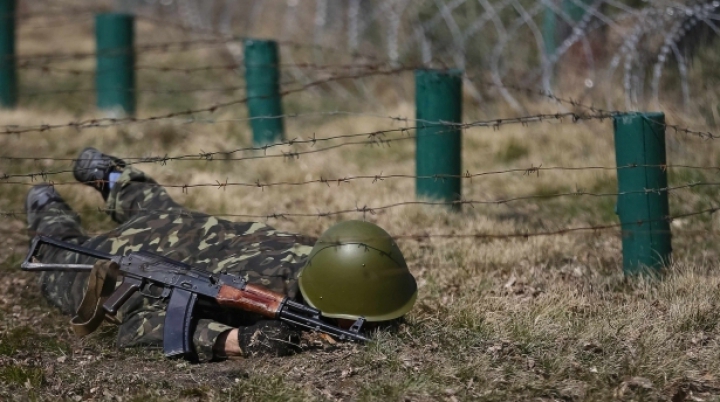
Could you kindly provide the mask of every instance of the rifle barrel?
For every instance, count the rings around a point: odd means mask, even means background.
[[[24,263],[21,265],[21,269],[27,271],[44,271],[57,270],[75,272],[86,272],[92,270],[93,265],[87,264],[71,264],[49,263]]]
[[[330,335],[343,339],[359,342],[359,341],[366,342],[370,340],[361,334],[353,332],[331,325],[325,323],[321,320],[303,316],[290,311],[283,311],[280,315],[280,319],[305,328],[312,330],[326,333]]]

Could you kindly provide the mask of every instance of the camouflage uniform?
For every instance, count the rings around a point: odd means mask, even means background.
[[[175,203],[163,188],[141,171],[129,167],[125,169],[108,196],[107,205],[111,217],[120,224],[117,228],[101,236],[89,237],[82,233],[79,216],[64,202],[52,202],[38,211],[29,211],[28,222],[31,233],[43,234],[113,254],[124,254],[143,249],[213,272],[222,271],[244,277],[250,283],[259,284],[297,299],[299,295],[296,277],[312,247],[314,239],[278,231],[262,223],[254,222],[230,222],[206,214],[190,211]],[[121,322],[117,342],[119,347],[140,346],[162,346],[166,301],[145,297],[137,293],[117,313]],[[240,326],[252,324],[258,317],[201,305],[193,338],[199,361],[206,361],[213,358],[212,349],[217,337],[224,331]],[[41,274],[41,286],[44,297],[67,313],[73,313],[81,301],[88,277],[87,273],[63,272],[52,271]],[[44,262],[73,263],[92,263],[91,259],[74,253],[49,248],[41,250],[40,259]],[[145,289],[150,293],[158,289]]]

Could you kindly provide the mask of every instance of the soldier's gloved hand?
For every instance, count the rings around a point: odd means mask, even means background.
[[[280,321],[270,320],[261,320],[252,325],[238,328],[238,344],[244,356],[268,355],[273,356],[284,356],[296,353],[300,350],[298,345],[300,337],[299,331]]]

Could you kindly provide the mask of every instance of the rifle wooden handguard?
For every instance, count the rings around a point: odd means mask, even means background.
[[[216,300],[220,305],[255,313],[270,318],[277,318],[280,310],[285,300],[285,296],[262,287],[251,284],[247,284],[244,289],[240,289],[225,285],[221,286]]]

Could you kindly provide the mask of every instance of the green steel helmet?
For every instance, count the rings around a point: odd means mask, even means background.
[[[372,223],[354,220],[339,223],[326,230],[317,241],[299,275],[299,287],[306,302],[311,306],[318,309],[327,317],[353,320],[362,317],[371,322],[390,320],[400,317],[411,309],[417,297],[417,285],[398,246],[386,231]]]

